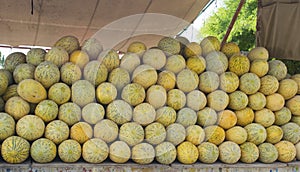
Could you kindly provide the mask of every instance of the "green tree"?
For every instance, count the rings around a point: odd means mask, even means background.
[[[246,0],[246,2],[243,6],[240,12],[233,28],[226,42],[234,42],[238,44],[241,50],[247,51],[255,46],[256,18],[257,20],[257,0]],[[203,26],[200,30],[200,36],[205,37],[210,35],[215,36],[221,41],[225,35],[225,34],[240,1],[234,0],[224,0],[224,4],[222,7],[218,8],[216,12],[209,17],[205,22]]]

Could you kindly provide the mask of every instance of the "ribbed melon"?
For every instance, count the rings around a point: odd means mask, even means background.
[[[39,139],[34,141],[31,145],[30,151],[30,155],[35,162],[42,163],[48,163],[54,160],[56,156],[57,152],[57,150],[56,145],[50,140],[45,138],[41,138]]]
[[[15,69],[17,65],[24,63],[26,63],[26,55],[24,53],[20,52],[14,52],[10,54],[6,57],[6,58],[4,62],[4,68],[10,72],[13,72]]]
[[[70,163],[76,162],[80,159],[82,151],[81,145],[76,141],[72,139],[70,139],[63,141],[58,147],[58,153],[59,157],[63,162]]]
[[[37,105],[35,109],[35,115],[39,117],[45,122],[49,122],[55,119],[58,115],[58,106],[54,101],[50,100],[44,100],[37,104]]]
[[[145,89],[140,84],[136,83],[131,83],[127,85],[123,88],[121,95],[121,98],[128,103],[133,106],[135,106],[141,103],[145,100],[146,96]]]
[[[18,83],[25,79],[34,79],[35,67],[36,66],[27,63],[24,63],[17,65],[14,71],[13,72],[13,76],[15,83]]]
[[[28,141],[21,137],[17,136],[10,136],[2,142],[1,149],[1,153],[3,160],[9,163],[16,164],[24,162],[28,158],[30,153],[30,144]]]
[[[273,144],[276,144],[277,143],[282,139],[283,135],[283,129],[282,131],[281,127],[274,125],[271,126],[267,128],[266,129],[267,135],[266,142]]]
[[[74,51],[78,49],[79,49],[80,46],[79,41],[75,36],[71,35],[67,35],[60,38],[60,39],[55,42],[54,46],[61,47],[63,48],[70,54]]]
[[[264,94],[265,95],[270,95],[276,92],[279,88],[279,82],[276,77],[275,77],[271,75],[265,75],[264,77],[260,78],[261,85],[259,91],[260,92]]]
[[[278,155],[278,159],[280,162],[284,162],[285,163],[290,162],[294,160],[296,156],[296,149],[293,143],[292,143],[288,141],[283,140],[275,144],[276,149],[277,147]]]

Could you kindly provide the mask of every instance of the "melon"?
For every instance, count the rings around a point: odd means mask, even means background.
[[[240,91],[235,91],[229,94],[229,102],[228,107],[233,110],[241,110],[247,107],[248,103],[248,97],[244,92]]]
[[[32,159],[36,162],[41,163],[47,163],[52,162],[55,158],[57,153],[57,149],[55,144],[50,140],[45,138],[41,138],[37,140],[36,140],[31,144],[30,151],[30,155]]]
[[[36,68],[34,74],[34,79],[40,82],[45,88],[49,88],[50,87],[54,84],[58,82],[59,82],[60,78],[60,73],[59,69],[56,65],[51,62],[47,61],[40,63]]]
[[[82,151],[81,145],[76,141],[72,139],[70,139],[63,141],[58,147],[58,154],[60,159],[64,162],[68,163],[72,163],[76,162],[80,159]]]
[[[37,105],[35,109],[35,115],[41,118],[43,121],[47,123],[55,119],[58,115],[58,106],[54,101],[50,100],[44,100],[37,104]]]
[[[205,139],[205,133],[203,128],[198,125],[189,125],[191,126],[186,127],[186,141],[188,141],[197,146],[198,145],[202,143]]]
[[[169,55],[179,54],[180,50],[181,50],[180,43],[179,41],[173,38],[169,37],[165,37],[160,40],[159,41],[157,47],[158,45],[158,48],[165,52],[168,56]]]
[[[126,53],[122,56],[120,64],[120,68],[127,70],[130,74],[134,71],[135,68],[141,64],[141,62],[140,58],[137,54],[133,53]]]
[[[146,126],[150,124],[155,120],[156,116],[156,112],[154,108],[151,104],[147,103],[142,103],[134,107],[133,112],[133,121],[138,123],[139,124],[143,126]]]
[[[125,163],[130,159],[131,155],[131,151],[130,147],[125,143],[127,142],[121,141],[116,141],[111,144],[110,143],[109,150],[109,156],[110,160],[111,160],[116,163]]]
[[[252,73],[246,73],[240,77],[240,82],[239,89],[248,95],[255,94],[261,87],[261,82],[262,82],[258,76],[256,74]]]
[[[275,144],[279,142],[283,137],[283,129],[282,131],[281,127],[274,125],[271,126],[267,128],[266,129],[267,135],[266,142],[273,144]]]
[[[262,126],[267,127],[272,126],[275,121],[275,116],[273,112],[269,109],[265,108],[262,109],[257,111],[255,111],[255,117],[254,119],[255,123],[261,124]]]
[[[205,72],[199,75],[199,90],[205,93],[210,93],[214,91],[219,88],[220,80],[218,74],[214,72],[208,71]]]
[[[251,62],[250,65],[250,72],[255,74],[259,77],[263,77],[264,76],[268,73],[269,67],[269,65],[267,61],[263,60],[255,60]]]
[[[6,58],[4,62],[4,68],[10,72],[12,73],[15,69],[17,65],[24,63],[26,63],[26,55],[24,53],[20,52],[14,52],[10,54],[6,57]]]
[[[226,130],[225,134],[225,138],[227,141],[231,141],[237,144],[242,144],[247,141],[247,132],[243,127],[239,126],[235,126],[231,128],[227,130]]]
[[[291,121],[292,122],[293,122],[299,125],[300,127],[300,116],[294,116],[293,114]]]
[[[102,65],[103,63],[106,67],[108,71],[109,72],[118,67],[119,67],[120,63],[120,59],[118,54],[115,50],[111,49],[107,49],[109,50],[105,50],[100,53],[97,59],[97,60],[101,62]]]
[[[70,57],[69,61],[77,65],[82,69],[83,69],[85,65],[89,62],[89,57],[88,53],[82,50],[77,50],[73,51],[70,55]]]
[[[220,89],[221,89],[226,92],[229,93],[231,93],[235,91],[239,86],[239,78],[235,73],[231,72],[225,72],[220,75]]]
[[[54,120],[47,124],[44,135],[45,137],[46,138],[52,141],[57,145],[66,140],[69,138],[69,129],[68,125],[64,122],[60,120]]]
[[[14,135],[15,131],[15,126],[16,124],[14,118],[8,114],[4,112],[0,112],[0,141],[2,141],[11,136]]]
[[[287,123],[291,120],[292,116],[291,111],[288,109],[290,108],[284,107],[278,111],[274,112],[275,117],[275,121],[274,124],[277,125],[283,125]]]
[[[102,83],[106,81],[108,77],[108,70],[106,66],[100,62],[98,61],[93,60],[86,64],[85,68],[84,66],[83,75],[84,79],[89,81],[90,82],[94,85],[97,86]]]
[[[158,76],[157,84],[163,86],[166,90],[167,91],[168,91],[174,88],[176,84],[176,77],[174,73],[170,71],[165,70],[161,72],[160,72]]]
[[[174,124],[170,124],[166,129],[167,133],[166,141],[170,142],[175,146],[176,146],[184,141],[186,137],[186,131],[184,127],[184,126],[178,123],[172,123]]]
[[[186,103],[187,107],[188,107],[196,111],[198,111],[202,109],[206,106],[207,102],[206,95],[202,92],[199,90],[194,90],[190,92],[186,95],[186,101],[187,101]]]
[[[186,37],[181,36],[177,36],[174,38],[180,42],[180,45],[181,49],[180,54],[182,54],[187,44],[191,43],[190,42]]]
[[[29,64],[31,64],[35,66],[39,65],[39,64],[45,60],[46,51],[44,49],[40,48],[32,48],[27,52],[26,57],[26,62]]]
[[[11,97],[18,96],[17,89],[18,84],[17,86],[17,84],[13,84],[9,86],[8,86],[6,91],[5,92],[2,96],[2,97],[5,102],[9,101],[7,100],[11,98]]]
[[[201,110],[197,112],[197,124],[203,127],[206,127],[211,125],[215,125],[217,123],[218,117],[218,116],[215,110],[209,107],[206,107]]]
[[[300,142],[295,145],[296,151],[296,159],[299,160],[300,158]]]
[[[53,100],[56,104],[60,105],[65,103],[69,101],[71,97],[71,88],[66,84],[62,82],[58,82],[60,83],[56,83],[51,86],[48,91],[48,99]]]
[[[144,64],[139,66],[133,71],[132,78],[132,82],[135,83],[139,84],[145,88],[146,89],[153,85],[157,82],[158,76],[156,70],[152,67],[148,65]]]
[[[183,91],[182,91],[178,89],[171,89],[173,90],[169,90],[167,94],[167,105],[171,107],[175,110],[179,110],[185,106],[186,104],[186,96]]]
[[[204,128],[206,138],[204,139],[207,141],[216,145],[220,145],[225,139],[225,133],[224,129],[216,125],[210,125],[212,126],[208,126]]]
[[[8,80],[8,85],[10,85],[14,84],[13,73],[14,72],[11,72],[8,70],[4,68],[5,69],[0,69],[0,74],[1,78],[5,78],[3,77],[6,76]]]
[[[248,101],[249,99],[248,105],[251,109],[255,110],[259,110],[263,109],[266,105],[267,101],[266,97],[263,93],[259,92],[257,92],[253,94],[248,96]]]
[[[87,39],[86,39],[83,43],[81,47],[81,50],[86,52],[88,55],[90,60],[96,60],[99,54],[102,52],[103,48],[103,47],[100,41],[95,38],[89,38]]]
[[[164,165],[172,164],[176,159],[177,154],[176,147],[170,142],[166,142],[168,141],[158,144],[155,148],[155,160],[161,164],[166,164]]]
[[[76,104],[71,102],[67,102],[59,106],[58,119],[61,120],[70,126],[71,126],[76,123],[80,121],[81,117],[81,108]]]
[[[55,42],[54,46],[61,47],[63,48],[70,54],[74,51],[80,48],[79,40],[74,36],[70,35],[66,35],[68,36],[64,36],[60,38],[60,39]]]
[[[205,71],[206,67],[206,60],[201,56],[193,56],[189,57],[186,61],[186,64],[187,68],[197,73],[198,75]]]
[[[77,81],[81,79],[82,75],[82,72],[78,65],[75,64],[71,62],[66,62],[68,63],[63,64],[61,68],[60,67],[61,81],[63,81],[65,84],[70,85],[71,85]]]
[[[173,55],[168,57],[164,68],[165,68],[165,70],[172,72],[176,74],[182,70],[186,67],[186,62],[183,56],[181,55]]]
[[[25,100],[31,103],[38,103],[47,98],[47,94],[46,90],[43,85],[39,82],[35,80],[31,79],[24,79],[26,80],[22,80],[18,85],[17,90],[18,95],[24,99]]]
[[[267,61],[269,57],[269,53],[267,49],[263,47],[254,47],[256,48],[252,48],[248,54],[249,55],[247,55],[250,61],[258,60],[262,60]]]
[[[119,130],[118,125],[114,122],[108,119],[103,119],[94,125],[93,132],[94,130],[94,136],[95,138],[99,138],[107,143],[113,142],[113,141],[117,139]]]
[[[166,62],[166,56],[163,51],[159,49],[154,48],[145,51],[142,58],[143,64],[146,64],[151,66],[157,70],[159,70],[163,68],[165,66]]]
[[[218,146],[220,154],[219,155],[219,160],[227,164],[233,164],[239,161],[239,160],[241,156],[241,150],[238,144],[235,143],[230,141],[225,141]]]
[[[103,119],[105,114],[105,110],[103,106],[101,104],[95,103],[90,103],[88,104],[82,108],[82,117],[84,121],[90,124],[95,124]]]
[[[297,124],[293,122],[289,122],[289,123],[282,125],[281,128],[283,132],[283,139],[292,143],[295,144],[300,141],[300,126]]]
[[[292,79],[284,79],[279,82],[279,88],[277,92],[284,97],[285,100],[287,100],[293,97],[297,94],[298,90],[298,86],[297,82]]]
[[[98,138],[94,138],[85,142],[82,147],[82,157],[86,162],[91,163],[100,163],[107,159],[107,158],[109,154],[109,148],[107,144],[102,140]]]
[[[252,123],[247,125],[243,128],[245,128],[247,132],[247,141],[250,142],[254,143],[254,144],[258,145],[262,143],[266,140],[267,136],[267,134],[266,129],[260,124],[256,123]]]
[[[154,160],[155,156],[155,151],[154,147],[150,144],[146,143],[141,143],[132,147],[132,155],[131,157],[134,162],[140,164],[149,164]]]
[[[239,54],[238,54],[231,56],[229,59],[228,63],[228,67],[229,71],[230,71],[238,75],[239,76],[241,76],[246,73],[249,72],[250,68],[250,61],[246,56]]]
[[[298,85],[298,89],[297,94],[300,94],[300,74],[296,74],[290,77],[292,78],[289,79],[294,79],[292,80],[296,81],[297,85]]]
[[[272,60],[268,62],[269,64],[269,68],[268,75],[271,75],[277,78],[278,81],[279,79],[279,81],[285,78],[286,78],[287,72],[287,68],[286,66],[282,61],[278,60]]]
[[[290,110],[293,115],[300,116],[300,95],[297,95],[295,96],[286,102],[287,109],[288,107]]]
[[[30,152],[30,144],[28,141],[21,137],[17,136],[10,136],[2,142],[1,149],[1,153],[3,160],[9,163],[14,164],[18,164],[23,162],[28,159]]]
[[[283,96],[282,95],[278,93],[276,93],[266,96],[266,108],[270,109],[272,111],[277,111],[283,108],[285,104],[285,100]]]
[[[7,77],[4,72],[0,72],[0,94],[1,96],[6,93],[7,89],[8,89],[9,83],[8,84],[9,81]]]
[[[259,157],[259,151],[258,147],[254,144],[250,142],[246,142],[240,145],[241,153],[240,161],[244,163],[254,163]]]
[[[214,73],[220,74],[224,73],[227,70],[228,66],[228,60],[225,54],[219,51],[212,51],[205,57],[206,63],[206,70],[209,71],[216,72]]]
[[[237,119],[236,115],[233,111],[226,109],[227,110],[223,110],[218,113],[218,119],[217,124],[221,127],[226,130],[227,129],[231,128],[231,127],[235,126],[235,125],[237,121]]]
[[[190,92],[194,90],[198,87],[199,82],[199,78],[196,72],[193,71],[189,69],[184,69],[177,74],[176,81],[177,88],[184,92]]]
[[[46,53],[45,57],[45,61],[47,61],[51,62],[57,66],[58,67],[60,67],[65,63],[69,61],[69,55],[68,53],[64,48],[60,47],[53,47]]]
[[[260,92],[264,94],[265,95],[270,95],[276,92],[279,88],[279,82],[276,77],[275,77],[271,75],[266,75],[260,79],[261,83],[261,85],[259,91]]]
[[[197,146],[199,154],[199,155],[198,159],[202,162],[204,163],[211,164],[217,161],[217,160],[219,156],[219,151],[218,147],[214,144],[209,142],[204,142]]]
[[[34,115],[26,115],[17,121],[16,126],[16,131],[17,135],[29,141],[33,141],[43,136],[45,128],[45,124],[43,120],[39,117]]]
[[[229,102],[229,97],[226,92],[225,92],[221,90],[217,90],[212,92],[207,95],[207,103],[208,107],[209,107],[217,111],[219,111],[223,110],[228,106]]]
[[[25,79],[34,79],[35,67],[36,66],[27,63],[24,63],[17,65],[14,71],[13,72],[13,76],[15,83],[18,83]]]
[[[167,134],[166,131],[165,126],[158,122],[153,122],[145,127],[145,139],[148,143],[153,145],[157,145],[161,143],[165,140]]]
[[[123,124],[127,122],[131,121],[133,112],[132,107],[126,102],[122,100],[115,100],[109,104],[106,109],[106,118],[111,120],[118,124],[119,125]]]
[[[277,160],[281,162],[287,163],[293,161],[296,157],[296,149],[294,144],[288,141],[283,140],[275,144],[276,149],[277,147],[278,154],[278,158]]]
[[[197,116],[196,112],[192,109],[187,107],[185,107],[181,109],[177,112],[177,116],[176,123],[180,123],[181,124],[185,127],[186,127],[196,124],[197,120]]]
[[[177,147],[177,158],[180,163],[187,164],[192,164],[196,162],[198,160],[199,154],[197,147],[195,145],[188,141],[184,141],[186,142],[183,142],[179,145]]]
[[[240,54],[240,49],[238,45],[234,42],[227,42],[229,43],[225,43],[221,48],[221,52],[223,52],[229,59],[232,55],[239,54]]]
[[[117,90],[121,91],[123,88],[125,86],[130,83],[130,77],[129,72],[124,69],[120,68],[116,68],[114,69],[110,72],[108,77],[108,81],[115,86]]]
[[[176,115],[176,111],[172,108],[167,106],[164,106],[156,110],[156,117],[155,121],[160,123],[166,127],[170,125],[171,124],[175,123],[177,114]]]
[[[241,110],[234,111],[236,115],[237,119],[237,123],[236,124],[241,126],[245,126],[253,122],[254,120],[254,112],[251,108],[247,107]]]
[[[221,47],[221,42],[214,36],[208,36],[204,38],[200,43],[201,49],[202,47],[202,52],[203,56],[207,56],[210,52],[215,51],[219,51]]]
[[[110,103],[116,99],[118,92],[117,93],[117,89],[112,83],[106,82],[102,82],[96,89],[96,98],[98,102],[105,105]]]
[[[121,95],[121,98],[128,103],[133,106],[135,106],[141,103],[145,100],[146,96],[145,89],[140,84],[136,83],[131,83],[127,85],[123,88]]]
[[[135,122],[129,122],[121,125],[119,132],[119,138],[120,140],[125,142],[130,146],[134,146],[140,143],[144,140],[144,131],[143,127],[139,124]]]
[[[159,85],[153,85],[149,88],[148,89],[146,95],[146,102],[147,102],[152,105],[155,109],[157,109],[164,106],[166,104],[167,98],[167,94],[166,90],[163,86]]]
[[[142,42],[138,41],[137,41],[130,43],[127,49],[127,52],[134,53],[140,56],[144,55],[143,54],[147,49],[146,45]]]
[[[5,104],[5,112],[12,116],[15,120],[18,120],[29,113],[30,111],[30,107],[29,103],[22,98],[18,96],[14,96],[14,97],[9,98]]]
[[[193,42],[189,42],[191,43],[186,44],[184,49],[183,52],[184,56],[187,58],[194,56],[200,56],[202,53],[202,49],[199,43]]]
[[[276,161],[278,157],[278,152],[276,148],[273,144],[269,143],[263,143],[258,146],[259,152],[259,161],[260,161],[264,163],[272,163]]]
[[[74,83],[73,84],[71,88],[71,98],[72,102],[76,103],[77,104],[82,107],[86,105],[95,101],[95,88],[89,81],[85,80],[79,80]]]
[[[70,129],[70,138],[75,140],[79,143],[82,144],[91,139],[93,135],[93,131],[92,126],[85,122],[77,122],[79,123],[75,123]]]

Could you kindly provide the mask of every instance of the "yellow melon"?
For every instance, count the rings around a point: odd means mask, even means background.
[[[209,71],[216,72],[214,73],[220,74],[224,73],[227,70],[228,66],[228,60],[225,54],[219,51],[211,51],[206,57],[205,55],[206,65],[206,70]]]
[[[229,93],[231,93],[235,91],[239,86],[239,78],[235,73],[231,72],[225,72],[220,75],[220,89],[221,89],[226,92]]]
[[[205,133],[203,128],[197,125],[191,125],[186,128],[186,141],[188,141],[197,146],[198,145],[202,143],[205,139]]]
[[[142,58],[143,64],[146,64],[151,66],[157,70],[159,70],[163,68],[165,66],[166,62],[166,56],[163,51],[159,49],[154,48],[145,51]]]
[[[80,45],[79,46],[79,41],[76,37],[71,35],[66,35],[68,36],[64,36],[60,38],[60,39],[55,42],[54,46],[61,47],[63,48],[70,54],[74,51],[78,49],[79,49]]]
[[[106,108],[106,118],[111,120],[120,125],[125,123],[131,121],[132,117],[132,107],[126,102],[122,100],[115,100],[109,104]]]
[[[265,75],[264,77],[260,78],[261,84],[259,91],[260,92],[264,94],[265,95],[270,95],[276,92],[279,88],[279,82],[276,77],[275,77],[271,75]]]
[[[283,131],[279,126],[273,125],[267,128],[266,129],[267,135],[266,142],[273,144],[276,144],[277,143],[282,139],[283,135]]]
[[[205,72],[201,74],[200,73],[199,80],[199,90],[203,91],[205,93],[210,93],[214,91],[219,87],[220,81],[218,74],[214,72],[208,71]]]
[[[198,75],[205,71],[206,67],[206,63],[205,59],[201,56],[192,56],[187,59],[186,64],[187,68],[197,73]]]
[[[177,157],[178,161],[184,164],[192,164],[196,162],[198,160],[199,154],[197,147],[195,145],[188,141],[184,141],[186,142],[183,142],[179,145],[177,147]]]
[[[238,54],[231,56],[229,59],[228,63],[228,67],[229,71],[233,72],[239,76],[240,76],[246,73],[250,70],[250,61],[246,56],[239,54]]]
[[[60,73],[59,69],[56,65],[51,62],[47,61],[40,63],[36,68],[34,72],[34,79],[40,82],[45,88],[49,88],[50,87],[54,84],[58,82],[59,82],[60,78]]]
[[[266,108],[270,109],[272,111],[277,111],[283,108],[285,104],[285,100],[283,96],[282,95],[278,93],[276,93],[266,96]]]
[[[61,82],[62,80],[65,84],[69,85],[71,85],[75,82],[81,79],[82,75],[82,72],[78,65],[75,64],[71,62],[66,62],[68,63],[63,64],[60,69],[61,77]]]
[[[92,138],[84,143],[82,147],[82,157],[86,162],[93,163],[100,163],[104,161],[108,157],[109,153],[109,149],[107,144],[102,140],[98,138]]]
[[[110,103],[116,99],[117,95],[117,90],[115,86],[111,83],[107,82],[104,82],[100,84],[96,89],[96,98],[98,102],[105,105]]]
[[[77,50],[73,51],[70,55],[70,57],[69,61],[77,65],[82,69],[83,69],[85,65],[89,62],[89,57],[88,53],[82,50]]]
[[[155,147],[155,158],[158,163],[163,164],[167,165],[173,163],[176,159],[177,154],[176,147],[171,143],[166,141],[159,144]]]
[[[186,66],[186,62],[183,56],[179,55],[173,55],[168,57],[166,62],[165,69],[166,70],[170,71],[176,74],[177,73],[184,69]]]
[[[276,149],[277,147],[278,155],[278,160],[281,162],[286,162],[284,163],[290,162],[294,160],[296,156],[296,149],[293,143],[292,143],[288,141],[282,140],[284,141],[281,141],[275,144]]]
[[[176,119],[176,112],[173,108],[166,106],[164,106],[156,110],[156,119],[155,121],[159,122],[166,127],[170,125],[171,124],[175,123]]]
[[[13,84],[9,86],[8,86],[5,92],[2,96],[3,100],[6,102],[7,102],[9,98],[16,96],[18,96],[17,89],[18,84],[17,86],[17,84]]]
[[[216,125],[210,125],[212,126],[208,126],[204,128],[205,134],[206,139],[205,140],[216,145],[218,145],[222,143],[225,139],[225,133],[224,129]]]
[[[275,116],[273,112],[269,109],[265,108],[262,109],[257,111],[255,111],[255,116],[254,121],[257,123],[263,125],[261,126],[267,127],[271,126],[275,121]]]
[[[106,67],[108,71],[109,72],[118,67],[119,67],[120,63],[120,59],[118,54],[115,50],[111,49],[107,49],[109,50],[105,50],[100,53],[97,59],[97,60],[101,62],[102,65],[103,63]]]
[[[108,78],[108,82],[109,82],[114,85],[117,89],[117,90],[122,91],[120,90],[124,88],[123,87],[130,83],[130,76],[129,74],[125,69],[121,68],[116,68],[112,70],[109,74]]]
[[[91,139],[93,135],[93,131],[92,126],[85,122],[77,122],[79,123],[75,123],[70,129],[70,138],[75,140],[79,143],[82,144]]]
[[[171,89],[173,90],[169,90],[167,94],[167,105],[171,107],[175,110],[178,110],[182,108],[186,105],[186,96],[183,91],[182,91],[178,89]]]
[[[130,158],[131,156],[131,152],[130,147],[125,143],[127,142],[120,141],[116,141],[111,144],[110,143],[109,150],[109,156],[110,160],[111,160],[116,163],[123,163],[127,162]]]
[[[1,153],[3,160],[9,163],[16,164],[24,162],[29,157],[30,151],[30,144],[28,141],[21,137],[17,136],[10,136],[2,142],[1,149]],[[14,146],[17,145],[19,146]]]
[[[158,76],[156,70],[152,67],[148,65],[144,64],[139,66],[133,71],[132,78],[132,82],[135,83],[139,84],[145,88],[146,89],[151,86],[155,84],[157,82]]]
[[[17,92],[20,96],[21,97],[25,100],[31,103],[38,103],[41,101],[46,99],[47,98],[47,94],[46,90],[41,83],[35,80],[31,79],[27,79],[23,80],[19,83],[17,88]]]
[[[248,57],[250,61],[259,60],[257,59],[267,61],[269,57],[269,54],[267,49],[263,47],[256,47],[252,49],[251,49],[249,53],[248,52]]]
[[[297,85],[298,85],[298,89],[297,94],[300,94],[300,74],[296,74],[290,77],[292,78],[289,79],[294,79],[292,80],[296,81]]]
[[[208,36],[204,38],[200,43],[201,49],[202,47],[202,52],[203,56],[207,56],[211,51],[219,51],[221,47],[220,48],[221,44],[217,37],[212,36]]]
[[[276,148],[273,144],[269,143],[263,143],[258,146],[259,150],[259,161],[263,162],[264,163],[272,163],[276,161],[278,157],[278,152]]]
[[[156,116],[156,112],[154,108],[151,104],[147,103],[142,103],[134,107],[133,112],[133,121],[134,121],[143,126],[146,126],[150,124],[154,121]]]
[[[160,72],[158,76],[157,84],[163,86],[166,90],[167,91],[168,91],[174,88],[176,84],[176,77],[174,73],[170,71],[165,70],[161,72]]]
[[[108,143],[112,142],[116,140],[118,136],[119,129],[117,124],[111,120],[107,119],[103,119],[94,125],[93,132],[94,130],[94,136],[95,138],[99,138],[107,143]]]
[[[227,130],[226,130],[225,134],[225,138],[227,141],[231,141],[237,144],[242,144],[247,141],[247,132],[243,127],[239,126],[235,126],[231,128]]]
[[[199,155],[198,159],[202,162],[204,163],[211,164],[217,161],[217,160],[219,156],[219,151],[218,147],[214,144],[209,142],[204,142],[197,146],[199,154]]]
[[[300,95],[296,95],[296,96],[287,101],[286,104],[287,108],[289,108],[292,114],[295,115],[300,116]]]
[[[259,157],[259,151],[258,147],[254,144],[250,142],[246,142],[240,145],[241,152],[241,156],[240,161],[246,163],[254,163]]]
[[[229,59],[232,55],[239,54],[240,54],[240,49],[238,45],[236,43],[232,42],[227,42],[229,43],[225,43],[221,48],[221,50]]]
[[[33,141],[43,136],[44,135],[45,125],[44,121],[39,117],[35,115],[26,115],[17,121],[16,126],[16,131],[17,135],[29,141]]]
[[[183,52],[185,57],[188,58],[194,56],[200,56],[202,53],[202,49],[199,43],[193,42],[189,42],[191,43],[186,44],[184,49]]]
[[[279,88],[277,92],[284,97],[285,100],[287,100],[293,97],[297,94],[298,90],[298,87],[297,82],[292,79],[284,79],[279,82]]]
[[[250,64],[250,72],[255,74],[259,77],[263,77],[264,76],[268,73],[269,67],[269,65],[267,61],[265,60],[253,60]]]
[[[239,160],[241,156],[241,150],[238,144],[235,143],[230,141],[226,141],[219,145],[219,153],[220,151],[219,157],[220,161],[229,164],[233,164],[239,161]]]
[[[145,89],[140,84],[136,83],[131,83],[127,85],[123,88],[121,95],[121,98],[131,105],[134,106],[135,106],[141,103],[145,100],[146,96]]]
[[[226,92],[225,92],[221,90],[217,90],[212,92],[207,95],[207,105],[213,109],[217,111],[219,111],[223,110],[228,106],[229,102],[229,97]]]
[[[235,126],[235,125],[237,121],[237,119],[236,115],[233,111],[226,109],[227,110],[220,111],[218,114],[218,120],[217,124],[221,127],[226,130],[227,129],[231,128],[231,127]]]
[[[134,146],[140,143],[144,140],[144,131],[143,127],[139,124],[135,122],[130,122],[126,123],[122,124],[119,131],[119,138],[120,140],[125,142],[130,146]]]
[[[289,123],[282,125],[281,128],[283,132],[283,139],[292,143],[295,144],[300,141],[300,126],[297,124],[293,122],[289,122]]]
[[[14,135],[15,131],[15,127],[16,123],[13,117],[8,114],[4,112],[0,112],[0,141],[2,141],[11,136]]]
[[[127,53],[128,52],[134,53],[140,56],[144,55],[143,54],[147,49],[146,45],[143,43],[139,41],[135,41],[135,42],[130,43],[127,49]]]
[[[215,110],[211,108],[207,107],[206,107],[201,110],[197,112],[197,124],[203,127],[204,127],[216,124],[218,119],[218,116]]]
[[[239,89],[248,95],[255,94],[261,87],[261,82],[262,82],[258,76],[256,74],[252,73],[246,73],[240,77],[240,82]]]
[[[56,83],[51,86],[48,91],[48,99],[53,100],[56,104],[60,105],[65,103],[69,101],[71,97],[71,91],[70,87],[66,84],[62,82],[58,82],[60,83]]]
[[[140,164],[149,164],[154,160],[155,156],[155,152],[154,148],[151,144],[145,143],[141,143],[132,147],[132,155],[131,157],[134,162]]]
[[[248,105],[251,109],[256,110],[260,110],[264,108],[267,102],[266,96],[262,93],[261,92],[257,92],[253,94],[248,96],[248,101],[249,99]]]
[[[235,111],[234,111],[237,117],[237,122],[236,124],[241,126],[245,126],[253,122],[254,120],[254,113],[253,109],[252,109],[248,107],[245,108],[241,110]]]

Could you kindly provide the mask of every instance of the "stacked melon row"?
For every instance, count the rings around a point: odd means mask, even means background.
[[[191,42],[181,37],[176,39],[165,37],[158,42],[157,47],[148,48],[141,42],[134,42],[128,47],[128,51],[121,58],[115,50],[103,50],[99,41],[93,38],[87,40],[80,46],[76,37],[66,36],[57,41],[49,51],[37,48],[31,49],[26,55],[22,53],[12,53],[6,58],[5,69],[0,70],[0,93],[1,97],[0,130],[1,152],[3,160],[9,163],[21,163],[30,157],[35,161],[41,163],[51,162],[57,157],[66,162],[76,162],[81,158],[90,163],[100,163],[108,159],[116,163],[125,163],[131,160],[140,164],[148,164],[155,161],[162,164],[170,164],[177,160],[183,164],[202,163],[213,163],[219,160],[225,163],[234,163],[238,162],[251,163],[257,162],[270,163],[277,161],[290,162],[300,158],[300,74],[288,76],[286,67],[281,61],[269,59],[267,50],[262,47],[253,48],[247,56],[241,54],[238,46],[233,43],[227,43],[221,49],[219,40],[210,36],[205,38],[199,43]]]

